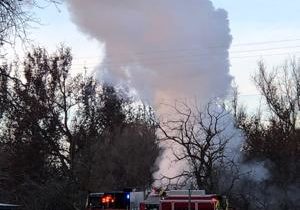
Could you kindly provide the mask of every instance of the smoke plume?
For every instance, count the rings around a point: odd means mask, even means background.
[[[186,99],[195,97],[206,102],[208,98],[222,96],[226,94],[231,82],[229,71],[228,50],[231,43],[231,38],[226,11],[214,8],[210,0],[80,0],[68,0],[68,6],[73,21],[81,31],[100,42],[105,44],[105,59],[101,64],[97,74],[102,78],[118,84],[126,84],[133,88],[141,98],[157,105],[162,102],[172,102],[176,99]]]

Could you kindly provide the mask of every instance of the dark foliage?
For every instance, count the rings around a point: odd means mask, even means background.
[[[244,148],[245,156],[245,162],[257,161],[264,162],[265,167],[269,173],[267,179],[259,183],[253,183],[252,186],[257,186],[248,193],[243,193],[243,196],[250,196],[247,202],[251,201],[253,206],[245,209],[259,209],[259,207],[263,209],[289,209],[294,210],[299,209],[299,204],[300,198],[299,194],[300,190],[300,166],[299,162],[300,154],[300,139],[299,120],[300,102],[299,98],[300,94],[300,68],[296,62],[291,61],[270,72],[268,71],[263,63],[259,63],[259,70],[254,79],[256,85],[265,100],[265,105],[257,114],[249,115],[244,109],[240,109],[237,113],[237,126],[244,132],[246,139],[246,143]],[[242,200],[239,200],[241,204],[246,203]]]
[[[152,123],[154,119],[151,112],[143,109],[147,116],[141,117],[140,111],[134,108],[130,99],[126,94],[110,85],[100,85],[91,77],[85,77],[81,75],[74,77],[70,76],[72,57],[69,48],[61,47],[55,54],[49,55],[44,49],[38,48],[27,54],[23,64],[5,65],[0,67],[0,103],[1,119],[0,147],[1,151],[0,164],[0,200],[10,202],[22,204],[26,209],[75,209],[82,208],[87,191],[97,191],[105,189],[122,189],[126,187],[147,187],[153,182],[152,174],[156,169],[155,161],[160,152],[156,139],[155,128]]]

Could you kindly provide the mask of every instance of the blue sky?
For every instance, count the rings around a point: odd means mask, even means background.
[[[275,22],[280,23],[290,23],[291,25],[298,22],[299,18],[300,19],[298,14],[299,10],[300,2],[297,0],[245,0],[241,1],[233,0],[213,0],[214,6],[221,8],[225,8],[229,13],[230,18],[236,23],[246,23],[244,22],[255,23],[259,22],[262,23],[269,23],[274,24]]]
[[[236,81],[245,100],[252,100],[252,96],[247,96],[257,93],[250,78],[254,73],[258,60],[263,59],[269,66],[278,65],[290,56],[296,55],[300,55],[298,46],[300,46],[300,0],[245,0],[241,1],[235,0],[212,0],[216,8],[224,8],[228,13],[233,40],[230,59],[231,66],[230,73],[234,76]],[[74,55],[74,70],[81,71],[84,65],[92,69],[102,57],[101,44],[93,40],[77,30],[77,27],[70,21],[68,12],[63,4],[58,10],[54,5],[42,10],[37,10],[36,13],[43,24],[32,30],[31,36],[38,44],[54,50],[60,42],[72,47]],[[290,40],[285,42],[278,42],[255,45],[239,45],[246,43],[253,43],[271,41],[279,41],[281,40]]]

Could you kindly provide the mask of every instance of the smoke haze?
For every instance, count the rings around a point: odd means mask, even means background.
[[[68,0],[68,6],[73,21],[82,32],[106,45],[105,59],[97,71],[99,78],[118,84],[126,84],[133,88],[142,99],[157,105],[163,102],[171,103],[176,99],[181,100],[196,97],[204,102],[209,98],[222,96],[226,94],[231,82],[229,71],[228,51],[231,42],[231,38],[226,10],[216,9],[209,0],[84,0]]]

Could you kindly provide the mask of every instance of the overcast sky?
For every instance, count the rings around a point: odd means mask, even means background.
[[[240,89],[240,93],[246,98],[251,99],[252,95],[257,94],[250,78],[256,68],[257,60],[264,59],[269,66],[278,65],[290,56],[294,56],[300,55],[300,0],[245,0],[241,1],[235,0],[212,0],[216,8],[224,8],[228,13],[233,41],[230,52],[230,72],[234,77]],[[59,9],[53,6],[48,7],[45,9],[35,11],[43,24],[32,30],[31,36],[37,43],[50,49],[54,50],[58,43],[63,43],[72,47],[74,55],[74,69],[78,71],[82,70],[84,65],[91,69],[95,67],[101,59],[103,55],[101,44],[91,39],[79,31],[75,25],[70,21],[69,13],[63,4]]]

